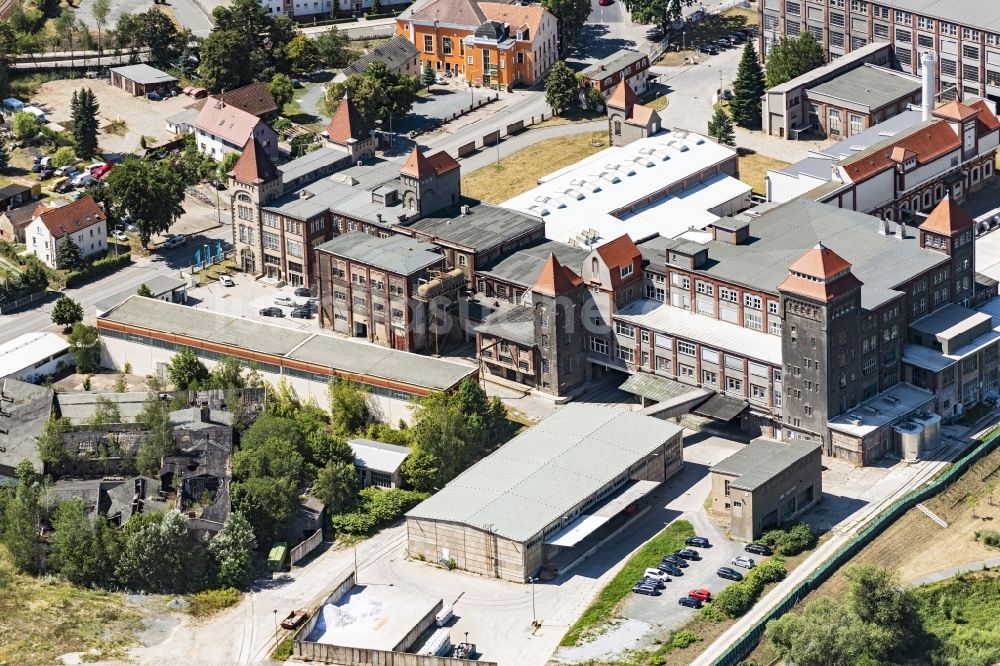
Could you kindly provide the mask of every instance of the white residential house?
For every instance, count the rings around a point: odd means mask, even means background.
[[[89,195],[68,204],[54,209],[40,206],[36,209],[32,220],[26,229],[25,238],[27,249],[50,267],[59,269],[57,248],[69,238],[80,248],[81,257],[85,258],[107,251],[107,225],[105,212]]]
[[[278,155],[278,137],[274,130],[256,116],[218,99],[211,98],[202,108],[192,124],[199,152],[206,154],[220,161],[228,153],[241,151],[251,137],[256,139],[272,159]]]

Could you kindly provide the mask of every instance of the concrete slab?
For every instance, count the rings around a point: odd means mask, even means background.
[[[336,603],[324,605],[320,611],[321,617],[306,640],[322,643],[350,647],[392,650],[420,620],[426,616],[439,601],[409,594],[390,585],[357,585]]]

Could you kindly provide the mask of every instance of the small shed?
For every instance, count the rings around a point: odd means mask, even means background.
[[[355,457],[355,464],[360,479],[364,487],[375,486],[386,488],[397,488],[400,484],[400,467],[410,452],[409,448],[365,439],[352,439],[347,442],[352,449]]]
[[[0,188],[0,209],[5,211],[22,205],[32,200],[32,188],[18,183],[12,183]]]
[[[111,85],[122,89],[136,96],[144,96],[150,92],[165,93],[177,85],[178,79],[165,72],[144,64],[135,64],[111,69]]]

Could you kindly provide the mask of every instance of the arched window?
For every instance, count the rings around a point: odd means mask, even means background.
[[[621,131],[621,122],[617,120],[614,123],[614,133],[616,136],[620,136],[622,132]]]
[[[592,276],[595,280],[599,272],[599,265],[598,260],[595,256],[591,263]]]

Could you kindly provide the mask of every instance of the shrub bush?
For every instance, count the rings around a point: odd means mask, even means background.
[[[751,592],[750,588],[743,583],[745,582],[738,582],[731,585],[720,592],[713,600],[713,605],[730,618],[735,618],[744,614],[752,605],[755,599]]]
[[[764,562],[754,568],[751,573],[755,578],[761,581],[764,585],[781,581],[786,577],[787,573],[786,569],[782,561],[778,559],[772,559]]]
[[[354,511],[335,515],[332,519],[333,527],[339,532],[357,535],[369,535],[379,528],[396,521],[406,512],[430,495],[414,491],[396,489],[384,489],[369,487],[359,492],[360,506]]]
[[[780,581],[788,574],[782,559],[775,558],[764,562],[749,571],[744,579],[727,587],[715,597],[713,604],[726,615],[734,619],[744,614],[752,607],[763,591],[766,584]]]
[[[113,272],[131,263],[131,256],[127,251],[126,253],[115,255],[109,255],[95,261],[79,270],[68,274],[66,278],[66,287],[75,287],[85,283],[93,279]]]
[[[239,602],[242,593],[231,587],[207,590],[188,596],[188,606],[185,611],[194,617],[204,617],[214,614],[223,609],[234,605]]]
[[[682,649],[687,647],[692,644],[703,640],[701,636],[689,630],[682,629],[675,632],[670,639],[670,646],[674,649]]]
[[[760,540],[781,555],[790,556],[796,555],[815,546],[817,540],[809,525],[803,522],[798,522],[780,529],[774,529],[764,533]]]
[[[1000,548],[1000,531],[985,529],[983,530],[979,530],[975,532],[975,539],[983,543],[988,546],[996,548]]]
[[[701,609],[701,615],[702,619],[715,623],[722,622],[726,617],[713,605],[708,605]]]

